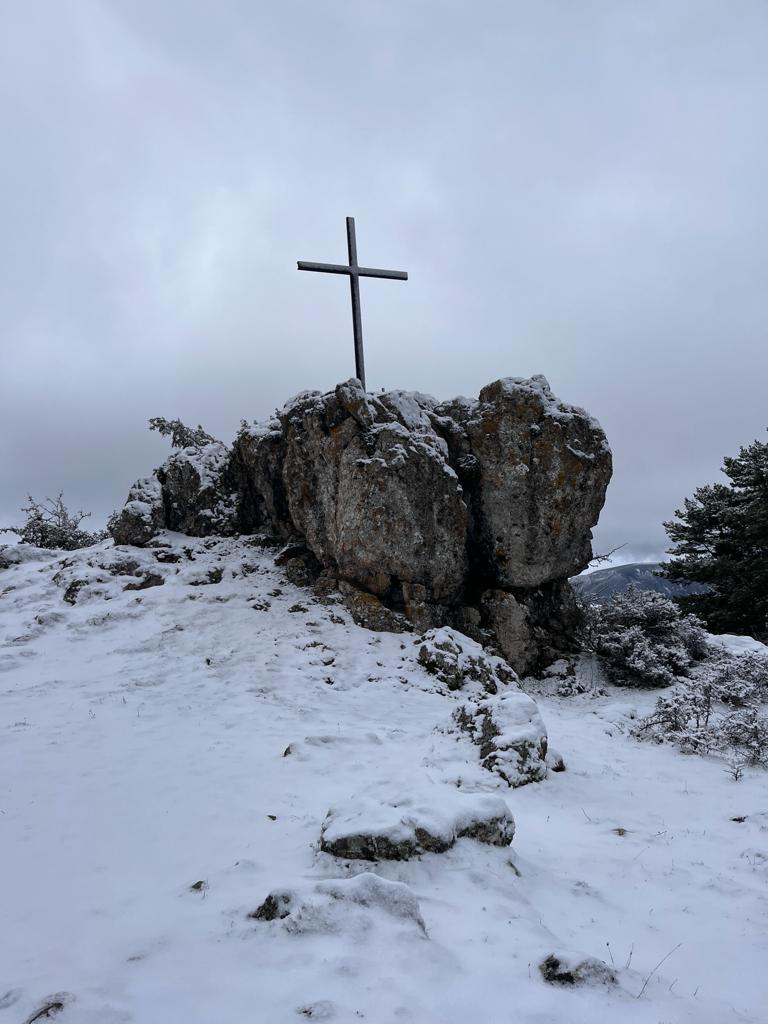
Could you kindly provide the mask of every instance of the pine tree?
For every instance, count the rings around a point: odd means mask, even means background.
[[[664,566],[663,575],[674,581],[704,584],[707,592],[686,595],[677,599],[683,609],[694,613],[704,620],[710,630],[717,633],[729,632],[749,635],[768,642],[768,443],[756,441],[747,447],[742,447],[738,456],[724,458],[723,471],[731,483],[709,485],[698,488],[692,498],[685,499],[683,508],[675,512],[676,519],[663,524],[674,546],[669,550],[672,560]]]

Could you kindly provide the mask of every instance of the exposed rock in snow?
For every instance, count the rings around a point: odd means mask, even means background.
[[[230,449],[220,441],[213,441],[199,447],[189,447],[174,453],[156,473],[162,490],[165,513],[166,528],[195,536],[230,535],[235,532],[236,510],[230,474]]]
[[[261,921],[280,921],[288,932],[294,934],[317,933],[330,933],[353,930],[357,932],[370,926],[371,912],[382,912],[390,917],[414,925],[425,935],[426,929],[416,896],[408,886],[400,882],[390,881],[370,872],[365,872],[353,877],[320,881],[293,888],[272,890],[264,901],[249,917]]]
[[[231,451],[219,442],[178,451],[156,473],[156,479],[138,482],[112,530],[117,542],[144,545],[161,526],[199,536],[266,530],[283,539],[299,538],[329,578],[343,581],[406,617],[419,631],[450,624],[483,641],[494,640],[515,669],[523,672],[566,649],[573,624],[573,599],[566,579],[580,571],[591,558],[591,529],[597,521],[611,472],[611,454],[600,426],[583,411],[556,400],[543,377],[501,379],[483,389],[477,401],[460,398],[442,404],[424,394],[399,391],[370,395],[353,379],[326,393],[311,391],[296,396],[267,424],[241,429]],[[375,629],[399,629],[399,620],[387,616],[376,602],[348,591],[348,606],[357,620]]]
[[[504,801],[498,797],[435,788],[378,801],[361,794],[330,810],[322,826],[320,845],[322,851],[342,858],[372,860],[406,860],[426,852],[441,853],[451,848],[459,838],[468,837],[493,846],[506,846],[511,843],[515,829],[513,817]]]
[[[446,627],[429,631],[420,639],[418,659],[427,671],[446,684],[449,690],[461,690],[469,680],[480,683],[485,692],[495,694],[508,683],[517,683],[517,676],[504,660],[486,653],[480,644],[453,629]]]
[[[512,788],[547,778],[547,732],[537,706],[531,697],[521,692],[507,691],[497,697],[475,702],[465,702],[454,713],[454,718],[461,729],[466,730],[479,748],[480,761],[484,768],[498,775]]]
[[[156,475],[138,480],[130,489],[127,502],[114,521],[110,523],[110,530],[116,544],[122,544],[143,547],[166,526],[161,485]]]
[[[539,966],[543,979],[550,983],[564,985],[615,985],[617,981],[616,971],[602,960],[573,953],[558,952],[557,954],[550,954]]]
[[[235,532],[237,511],[234,498],[230,466],[230,450],[221,442],[213,441],[199,447],[188,447],[175,452],[151,477],[137,481],[131,489],[127,503],[109,528],[116,543],[144,546],[164,527],[194,536],[229,535]]]

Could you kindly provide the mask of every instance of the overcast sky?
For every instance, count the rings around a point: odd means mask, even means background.
[[[263,418],[302,388],[329,388],[355,372],[346,279],[296,272],[295,260],[345,261],[344,216],[355,215],[361,263],[409,271],[409,282],[362,281],[368,386],[418,389],[438,396],[471,395],[496,378],[544,373],[561,399],[587,408],[601,420],[614,450],[616,470],[595,542],[601,551],[625,542],[629,557],[648,557],[666,547],[661,523],[697,485],[717,479],[721,458],[764,433],[768,420],[768,4],[763,0],[526,0],[310,0],[1,0],[0,5],[0,522],[10,522],[27,491],[39,496],[63,489],[68,503],[93,510],[95,526],[124,501],[129,484],[164,459],[167,444],[145,428],[150,415],[177,416],[229,441],[241,419]]]

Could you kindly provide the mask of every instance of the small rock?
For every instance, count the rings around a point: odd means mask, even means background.
[[[87,580],[73,580],[67,587],[63,595],[63,601],[72,605],[76,604],[78,596],[80,590],[87,585]]]
[[[590,957],[582,957],[577,954],[556,954],[550,954],[539,966],[542,976],[547,983],[571,986],[578,985],[614,985],[617,981],[616,971],[603,961]]]
[[[335,1015],[335,1004],[327,1000],[322,1000],[296,1008],[296,1013],[312,1020],[331,1020]]]
[[[344,605],[350,613],[355,623],[368,629],[379,632],[407,632],[411,630],[411,625],[404,616],[386,607],[375,595],[361,590],[347,582],[341,581],[340,590],[343,596]]]
[[[161,575],[152,573],[146,573],[140,581],[128,584],[122,589],[125,591],[139,591],[159,586],[164,585],[164,579]]]

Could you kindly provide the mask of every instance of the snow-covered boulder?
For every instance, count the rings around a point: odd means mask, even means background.
[[[507,691],[499,696],[477,702],[466,701],[454,713],[454,719],[459,727],[468,733],[479,749],[480,760],[483,767],[499,776],[512,788],[545,779],[547,772],[547,731],[537,706],[531,697],[519,691]]]
[[[155,471],[154,476],[137,481],[131,489],[127,503],[110,524],[110,531],[116,543],[144,546],[164,528],[194,536],[229,535],[235,532],[236,506],[229,471],[229,449],[222,442],[212,441],[206,444],[184,448],[175,452]]]
[[[408,886],[399,882],[386,880],[371,872],[365,872],[350,878],[324,880],[291,888],[273,890],[249,918],[260,921],[280,921],[287,932],[295,934],[353,931],[358,934],[369,926],[372,915],[380,913],[416,928],[424,935],[426,931],[416,896]]]
[[[140,479],[131,487],[125,506],[109,524],[109,528],[115,543],[142,547],[149,543],[165,525],[165,517],[161,484],[155,475]]]
[[[485,693],[495,694],[509,684],[517,684],[517,676],[508,664],[501,658],[488,654],[479,643],[448,627],[428,631],[417,643],[419,647],[418,661],[430,674],[435,676],[451,690],[460,690],[469,682],[479,683]]]
[[[450,849],[460,837],[468,837],[493,846],[507,846],[512,842],[515,829],[514,820],[504,800],[493,795],[471,794],[443,787],[433,787],[422,792],[410,793],[379,801],[362,794],[330,809],[322,827],[320,845],[322,851],[342,858],[372,860],[384,859],[406,860],[427,852],[440,853]]]

